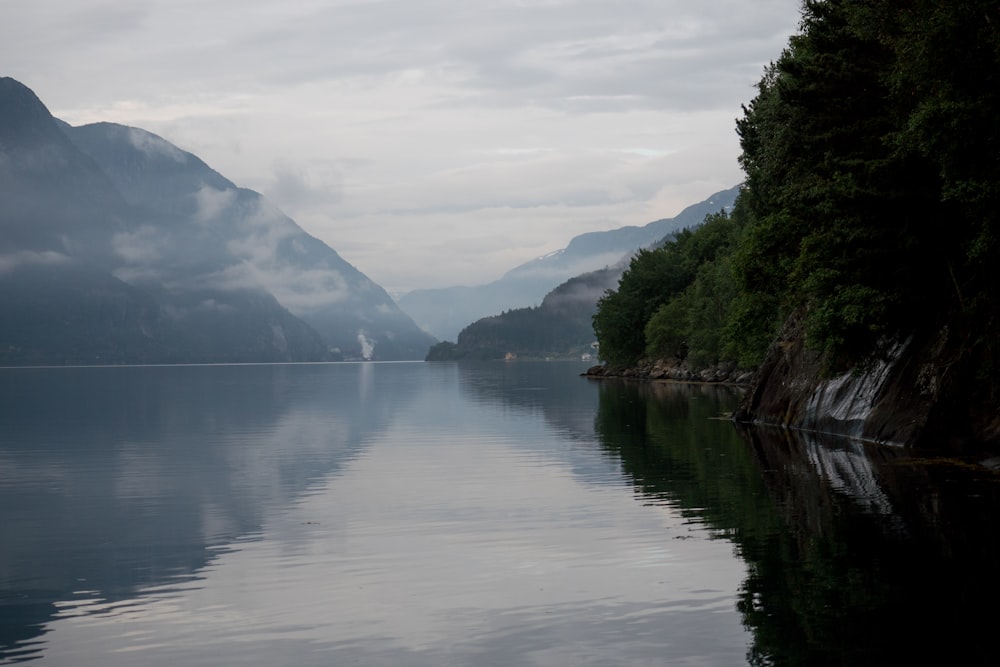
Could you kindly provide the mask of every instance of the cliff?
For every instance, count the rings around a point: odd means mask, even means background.
[[[925,449],[958,451],[975,447],[1000,445],[1000,415],[995,394],[983,388],[992,381],[984,375],[978,337],[943,318],[901,339],[883,341],[880,354],[867,364],[837,373],[829,372],[823,355],[806,347],[801,312],[790,317],[769,350],[734,420],[739,422],[778,425],[815,432],[835,434],[878,443]]]

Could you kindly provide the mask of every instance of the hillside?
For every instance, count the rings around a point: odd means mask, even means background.
[[[21,83],[6,77],[0,83],[0,231],[0,363],[15,364],[216,362],[221,361],[293,361],[355,358],[418,359],[434,341],[399,310],[387,293],[255,192],[237,187],[195,156],[142,129],[102,123],[75,128],[53,118],[40,100]]]
[[[488,284],[413,291],[399,299],[400,307],[422,327],[441,340],[454,341],[465,326],[482,318],[496,315],[504,311],[538,306],[546,294],[565,281],[582,274],[618,264],[635,250],[655,244],[673,232],[700,224],[706,215],[731,207],[736,197],[738,187],[716,193],[705,200],[686,208],[674,217],[661,219],[642,226],[628,226],[600,232],[591,232],[574,237],[565,248],[512,269],[499,279]]]
[[[469,359],[503,359],[509,356],[524,358],[576,358],[596,354],[592,320],[598,299],[607,290],[615,286],[624,267],[623,262],[618,265],[587,273],[568,280],[546,295],[539,306],[510,310],[497,315],[480,319],[464,328],[458,335],[457,343],[443,342],[432,347],[427,356],[427,361],[439,361]]]

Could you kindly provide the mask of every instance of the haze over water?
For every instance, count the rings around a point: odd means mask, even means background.
[[[942,532],[904,510],[914,494],[897,489],[889,468],[926,482],[936,476],[886,455],[872,464],[861,445],[742,438],[721,415],[734,407],[738,392],[719,387],[598,384],[577,376],[585,367],[576,363],[440,364],[374,364],[0,369],[0,526],[0,665],[23,661],[47,665],[536,665],[815,664],[907,654],[865,631],[870,617],[913,623],[918,613],[991,594],[990,585],[951,599],[961,569],[993,562],[996,543],[966,534],[942,551]],[[942,512],[960,502],[964,514],[992,511],[994,482],[979,480],[973,491],[934,490]],[[945,634],[961,626],[966,650],[977,650],[975,622],[961,615],[936,627]],[[925,571],[919,587],[906,586],[917,569]],[[912,553],[908,563],[892,563],[903,552]],[[946,651],[944,642],[923,649]]]

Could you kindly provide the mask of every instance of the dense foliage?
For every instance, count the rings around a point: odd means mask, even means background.
[[[736,225],[725,212],[707,216],[705,223],[694,230],[683,230],[656,249],[641,250],[633,258],[629,267],[621,277],[617,290],[608,291],[601,299],[593,321],[603,359],[615,365],[630,365],[647,354],[647,342],[652,356],[678,354],[690,344],[689,335],[694,327],[709,321],[719,323],[716,314],[719,293],[727,290],[725,283],[731,282],[728,276],[716,276],[715,260],[731,251],[737,231]]]
[[[758,83],[758,93],[737,122],[746,181],[731,222],[734,236],[708,255],[687,254],[679,244],[638,257],[617,290],[604,298],[594,322],[604,358],[611,363],[634,363],[643,355],[697,355],[696,364],[728,359],[750,367],[759,361],[779,326],[791,312],[804,313],[807,341],[835,364],[855,365],[878,351],[879,342],[913,330],[930,319],[956,321],[989,363],[995,343],[1000,247],[996,224],[1000,188],[1000,5],[982,0],[892,2],[888,0],[808,0],[803,3],[801,29]]]

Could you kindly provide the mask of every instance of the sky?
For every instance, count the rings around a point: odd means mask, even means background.
[[[416,289],[488,283],[518,265],[566,246],[574,235],[662,219],[742,181],[735,124],[768,63],[776,59],[799,24],[798,0],[209,0],[0,0],[0,73],[31,87],[54,115],[74,125],[106,121],[144,128],[195,154],[238,185],[256,190],[395,296]]]

